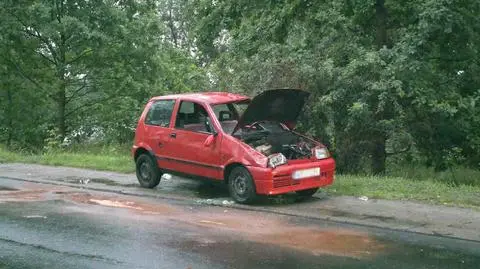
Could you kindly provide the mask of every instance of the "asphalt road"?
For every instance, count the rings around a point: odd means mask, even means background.
[[[0,178],[0,268],[206,268],[416,268],[477,268],[480,263],[480,243],[462,240],[360,226],[342,224],[299,217],[291,217],[274,214],[161,199],[145,198],[58,186],[22,182]]]

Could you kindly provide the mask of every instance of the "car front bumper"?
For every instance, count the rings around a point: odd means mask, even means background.
[[[257,194],[270,195],[275,195],[308,189],[323,187],[333,183],[335,170],[335,162],[333,158],[326,159],[301,163],[289,164],[279,166],[273,169],[269,168],[254,167],[252,166],[247,167],[251,174],[254,180]],[[320,167],[320,175],[318,176],[300,179],[296,180],[291,177],[294,171]]]

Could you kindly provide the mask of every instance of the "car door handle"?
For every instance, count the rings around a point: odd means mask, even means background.
[[[176,133],[172,133],[171,132],[170,137],[175,138],[176,138]]]

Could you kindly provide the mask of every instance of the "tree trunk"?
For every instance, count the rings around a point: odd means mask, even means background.
[[[386,152],[386,143],[387,137],[385,133],[381,131],[378,131],[373,133],[373,143],[371,155],[371,159],[372,163],[371,168],[373,174],[385,174]],[[376,0],[375,9],[376,7],[376,45],[378,49],[380,49],[387,45],[388,41],[387,30],[387,10],[385,7],[385,0]],[[378,115],[377,119],[384,119],[386,115]]]
[[[6,145],[8,149],[10,147],[13,139],[13,114],[13,99],[11,91],[8,87],[7,89],[7,98],[8,102],[7,111],[8,122],[7,124],[8,132]]]
[[[178,42],[177,31],[175,27],[175,24],[173,16],[173,5],[171,0],[168,3],[168,10],[169,18],[168,27],[170,28],[171,34],[173,41],[175,47],[178,47]]]
[[[386,0],[376,0],[375,9],[376,7],[376,44],[378,49],[380,49],[387,45],[388,41],[387,30],[387,10],[384,5],[385,1]]]
[[[57,126],[61,141],[62,139],[62,142],[66,135],[66,112],[65,114],[66,106],[66,86],[65,81],[62,81],[61,84],[56,100],[57,102]]]
[[[57,126],[61,142],[63,141],[66,135],[66,106],[67,102],[66,98],[67,82],[67,70],[66,53],[67,47],[65,34],[62,29],[60,33],[60,42],[58,45],[57,74],[60,84],[59,90],[56,99],[58,108],[57,115]],[[57,10],[56,17],[59,24],[62,24],[62,20],[64,13],[64,5],[62,0],[60,3],[55,2]]]
[[[385,172],[386,164],[385,166],[387,154],[386,153],[386,139],[385,135],[379,134],[378,134],[373,146],[372,153],[372,158],[371,169],[373,174],[378,175],[384,174]]]

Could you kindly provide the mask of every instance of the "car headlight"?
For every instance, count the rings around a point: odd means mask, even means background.
[[[327,148],[323,147],[318,147],[314,149],[314,153],[317,160],[318,158],[319,160],[329,158],[330,156],[330,154]]]
[[[272,168],[274,168],[280,165],[286,164],[287,162],[287,160],[285,156],[281,153],[277,153],[275,154],[269,155],[268,160],[268,166]]]

